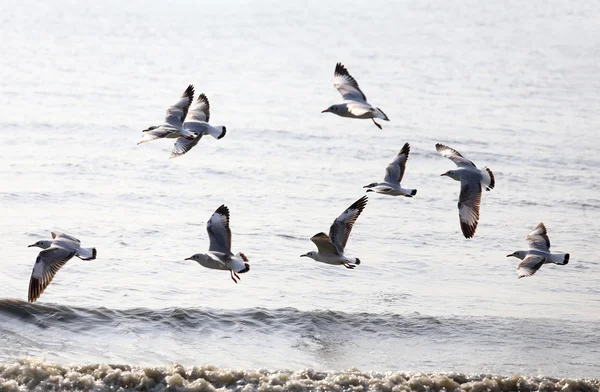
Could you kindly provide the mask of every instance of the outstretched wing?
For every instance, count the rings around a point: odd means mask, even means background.
[[[517,270],[517,274],[519,279],[525,277],[531,276],[536,273],[539,268],[545,263],[545,258],[539,256],[531,255],[527,255],[518,265]]]
[[[339,254],[336,248],[331,241],[327,234],[320,232],[309,239],[317,246],[319,253],[324,254]]]
[[[386,174],[383,181],[392,184],[399,184],[402,180],[405,170],[406,163],[409,155],[410,149],[409,143],[405,143],[405,144],[400,151],[396,156],[392,162],[387,166],[386,170]]]
[[[334,222],[330,227],[329,238],[339,254],[343,254],[344,249],[354,224],[366,205],[368,200],[367,196],[363,196],[344,211]]]
[[[457,151],[452,148],[442,144],[438,143],[436,145],[436,150],[443,156],[448,158],[454,162],[458,167],[470,167],[474,168],[476,167],[474,163],[464,157]]]
[[[32,274],[30,280],[28,296],[28,301],[33,302],[37,300],[52,280],[54,276],[63,265],[75,255],[76,251],[67,249],[60,247],[50,247],[50,248],[43,250],[39,253],[33,268]]]
[[[209,122],[210,114],[210,104],[208,99],[204,93],[201,93],[198,97],[194,105],[189,112],[189,114],[186,118],[186,122],[190,121]]]
[[[337,63],[335,68],[334,75],[334,86],[340,93],[345,100],[354,100],[367,101],[366,97],[360,89],[356,80],[350,75],[345,66],[340,63]]]
[[[202,134],[197,134],[194,138],[190,140],[183,137],[177,138],[171,153],[170,158],[178,157],[183,155],[189,151],[195,146],[196,146],[202,137]]]
[[[220,252],[224,253],[228,255],[232,255],[231,248],[231,231],[229,225],[230,216],[228,207],[221,205],[213,214],[207,223],[207,230],[210,241],[209,251]]]
[[[51,232],[52,238],[55,239],[58,237],[64,238],[71,241],[74,241],[78,243],[82,242],[78,239],[72,236],[65,233],[57,232]]]
[[[458,203],[459,215],[460,223],[462,232],[465,238],[471,238],[474,236],[478,223],[482,189],[481,188],[481,183],[461,181],[461,190]]]
[[[550,248],[550,241],[547,235],[547,231],[545,225],[541,221],[532,232],[527,235],[526,240],[529,244],[530,249],[534,249],[542,251],[548,252]]]
[[[193,85],[189,85],[181,96],[179,100],[174,104],[168,108],[166,114],[165,123],[171,125],[176,129],[180,129],[187,114],[189,108],[193,100],[194,93],[194,89]]]

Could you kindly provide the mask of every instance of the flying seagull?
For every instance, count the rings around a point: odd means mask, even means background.
[[[366,205],[368,200],[367,196],[363,196],[344,211],[331,225],[329,235],[321,232],[313,236],[311,240],[318,248],[318,252],[312,251],[300,256],[303,257],[309,257],[317,261],[332,265],[344,265],[346,268],[353,269],[360,264],[360,259],[356,258],[349,258],[344,255],[344,249],[348,240],[351,231],[354,224]]]
[[[170,157],[173,158],[183,155],[194,147],[204,135],[210,135],[216,139],[220,139],[224,137],[226,133],[226,127],[221,125],[217,126],[213,126],[209,124],[210,112],[210,103],[204,92],[198,96],[195,105],[191,108],[183,124],[183,130],[194,133],[195,137],[191,139],[184,137],[179,137],[174,146]]]
[[[465,238],[473,238],[478,224],[482,187],[489,191],[495,187],[495,179],[491,170],[485,166],[483,170],[478,169],[473,162],[465,158],[457,151],[445,145],[438,143],[435,148],[441,155],[446,157],[453,161],[458,167],[456,170],[450,170],[440,176],[447,176],[461,183],[461,190],[458,203],[459,214],[461,229]]]
[[[231,231],[229,225],[230,215],[228,207],[221,205],[212,215],[208,221],[206,226],[210,241],[209,251],[206,253],[198,253],[184,260],[192,260],[197,262],[204,267],[212,269],[229,270],[231,278],[237,285],[239,278],[238,274],[245,273],[250,270],[249,260],[242,252],[235,255],[231,252]]]
[[[157,139],[166,138],[176,139],[170,158],[174,158],[183,155],[197,145],[203,135],[210,135],[218,139],[224,137],[227,129],[223,126],[212,126],[208,124],[210,113],[210,105],[208,99],[205,94],[200,94],[195,104],[189,112],[189,117],[187,116],[194,97],[194,89],[193,85],[189,85],[177,102],[167,109],[166,117],[163,124],[158,126],[152,126],[143,131],[143,136],[141,140],[138,144],[146,143]]]
[[[376,122],[375,117],[389,122],[387,115],[380,109],[368,103],[366,97],[359,87],[357,82],[349,73],[345,66],[337,62],[334,73],[334,86],[340,93],[344,101],[340,104],[331,105],[330,107],[322,111],[322,113],[329,112],[344,117],[366,119],[370,118],[379,129],[382,129],[381,125]]]
[[[529,249],[516,251],[505,257],[515,257],[522,260],[517,267],[517,272],[518,278],[533,276],[543,264],[552,263],[560,265],[564,265],[568,264],[570,256],[568,253],[550,253],[550,241],[547,235],[547,230],[542,221],[536,227],[525,239],[529,244]]]
[[[38,247],[43,249],[39,253],[33,268],[32,274],[30,280],[28,295],[28,301],[33,302],[37,300],[51,282],[58,270],[68,261],[75,256],[83,260],[92,260],[96,258],[97,253],[96,248],[84,248],[80,246],[80,241],[76,238],[64,233],[55,232],[51,232],[53,240],[40,240],[28,247]]]
[[[368,188],[366,192],[375,192],[395,196],[413,197],[417,193],[417,189],[405,189],[401,187],[400,182],[402,181],[405,171],[406,164],[410,150],[410,144],[406,142],[400,151],[391,163],[389,163],[386,169],[386,174],[383,182],[379,183],[375,182],[365,186],[362,188]]]

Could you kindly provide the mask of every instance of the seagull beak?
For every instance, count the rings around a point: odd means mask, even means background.
[[[189,257],[184,260],[194,260],[190,257]]]
[[[301,255],[299,256],[301,257],[307,257],[307,254],[303,254]]]
[[[507,257],[513,257],[514,256],[514,252],[513,254],[509,254],[505,256]]]
[[[32,245],[28,245],[28,247],[35,247],[35,244],[30,244]]]
[[[328,112],[328,109],[324,109],[326,110],[322,110],[321,113],[325,113]]]
[[[448,174],[444,173],[439,176],[448,176],[446,175]]]

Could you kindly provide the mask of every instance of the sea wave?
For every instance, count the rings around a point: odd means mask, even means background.
[[[354,369],[338,372],[322,372],[310,368],[297,371],[260,369],[256,370],[238,370],[205,366],[184,367],[178,364],[166,367],[139,367],[124,365],[92,364],[77,366],[65,366],[28,359],[21,359],[11,363],[0,364],[0,390],[8,392],[28,390],[45,391],[207,391],[223,390],[240,391],[459,391],[599,391],[600,379],[562,379],[543,377],[530,377],[518,375],[498,376],[484,374],[468,375],[458,373],[436,374],[396,372],[364,372]]]

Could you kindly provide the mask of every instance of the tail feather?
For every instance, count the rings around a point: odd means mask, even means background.
[[[213,137],[218,140],[219,139],[223,138],[226,134],[226,127],[224,126],[216,126],[214,127],[210,125],[207,132]]]
[[[355,258],[355,263],[356,265],[360,265],[361,264],[361,260],[359,258]]]
[[[415,196],[417,193],[417,189],[413,189],[410,194],[411,196]]]
[[[492,171],[487,167],[484,168],[487,173],[489,178],[487,179],[489,183],[486,186],[486,191],[489,191],[495,187],[495,177]]]
[[[83,260],[92,260],[96,259],[97,253],[97,252],[96,248],[79,248],[75,256]]]
[[[570,254],[566,253],[568,254],[565,254],[563,264],[564,265],[568,264],[570,258]]]

